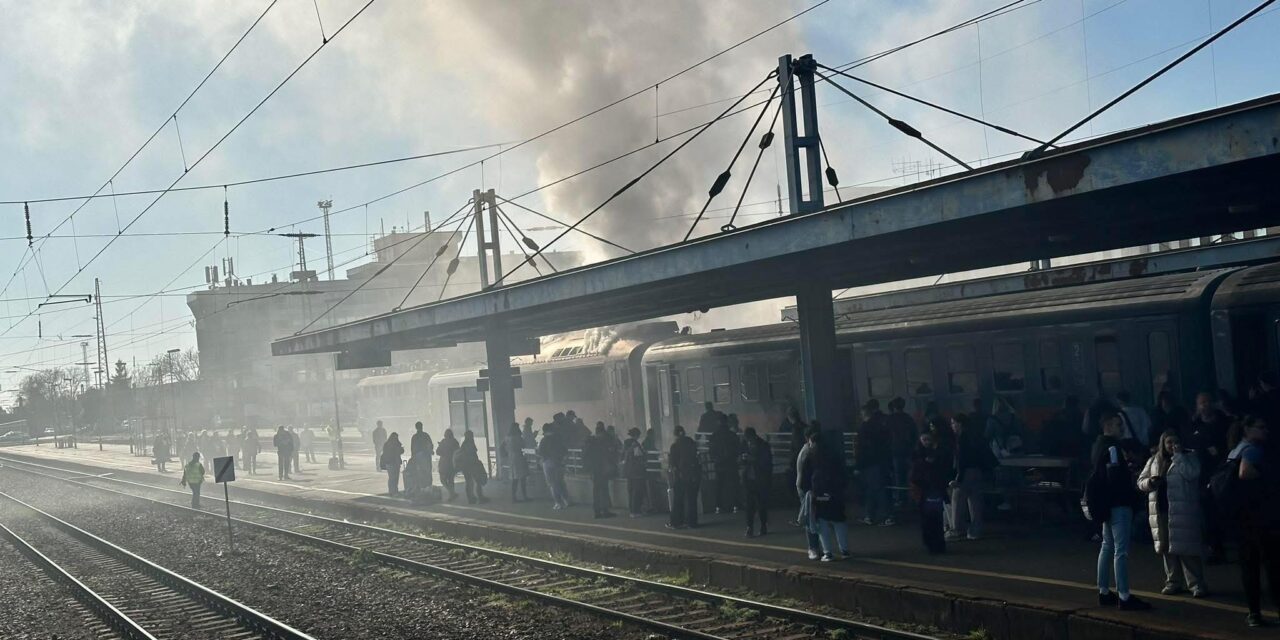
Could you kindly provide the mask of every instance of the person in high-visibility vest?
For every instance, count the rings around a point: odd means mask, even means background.
[[[192,493],[192,500],[191,507],[196,509],[200,508],[200,492],[205,474],[205,469],[201,461],[201,454],[198,452],[193,453],[190,461],[185,465],[180,485],[189,487]]]

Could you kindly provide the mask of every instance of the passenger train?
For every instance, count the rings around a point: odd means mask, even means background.
[[[1150,406],[1164,389],[1189,407],[1198,391],[1208,389],[1243,390],[1264,370],[1276,368],[1280,336],[1280,262],[1250,267],[1219,268],[930,303],[883,304],[872,310],[849,312],[837,318],[838,375],[848,415],[868,399],[906,398],[917,415],[932,401],[943,414],[971,410],[976,399],[986,403],[998,397],[1010,403],[1033,431],[1071,394],[1086,404],[1099,395],[1127,390],[1137,402]],[[543,338],[542,354],[512,359],[521,370],[523,386],[517,392],[518,417],[531,416],[539,426],[556,412],[573,408],[589,425],[598,420],[620,427],[648,426],[656,429],[662,443],[676,424],[695,426],[707,400],[722,412],[738,414],[740,424],[766,432],[776,430],[789,406],[802,407],[798,328],[793,322],[691,335],[672,322],[653,322]],[[423,372],[367,378],[358,385],[362,419],[411,424],[420,415],[435,438],[447,427],[490,434],[484,395],[475,388],[477,369],[429,374]],[[883,294],[884,300],[911,299],[899,293]]]

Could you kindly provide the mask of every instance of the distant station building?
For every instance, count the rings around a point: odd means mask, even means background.
[[[457,236],[449,232],[406,232],[393,230],[371,240],[372,261],[345,270],[345,277],[327,278],[306,266],[304,253],[286,281],[274,276],[267,283],[238,278],[233,265],[223,264],[223,274],[211,267],[208,289],[189,293],[186,301],[193,315],[201,361],[201,382],[222,425],[322,425],[333,421],[335,399],[344,427],[356,426],[356,382],[371,374],[416,371],[436,371],[470,365],[484,358],[483,344],[466,344],[450,349],[396,352],[391,367],[336,371],[333,354],[272,358],[270,341],[298,332],[318,317],[311,330],[329,327],[406,307],[474,292],[480,288],[479,266],[475,255],[462,255],[452,276],[446,270],[457,251]],[[582,261],[577,252],[547,252],[537,263],[544,272],[575,267]],[[502,261],[508,270],[524,260],[523,254],[505,254]],[[532,268],[524,267],[512,281],[536,275]]]

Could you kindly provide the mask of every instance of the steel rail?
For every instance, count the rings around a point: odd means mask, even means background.
[[[30,510],[65,533],[83,542],[91,548],[109,555],[166,586],[187,596],[272,638],[283,640],[315,640],[310,636],[256,610],[150,561],[121,547],[4,492],[0,492],[0,496]]]
[[[8,539],[15,548],[45,572],[52,579],[69,587],[74,598],[93,612],[106,624],[120,633],[124,637],[136,640],[157,640],[152,634],[66,570],[12,530],[0,522],[0,535]]]
[[[680,598],[759,611],[762,615],[830,629],[846,629],[861,638],[877,640],[937,640],[933,637],[872,624],[734,596],[564,563],[477,545],[390,529],[373,525],[261,504],[233,501],[233,505],[240,506],[360,532],[475,553],[501,560],[526,564],[552,571]],[[184,496],[185,492],[141,482],[105,476],[81,473],[69,469],[14,459],[0,454],[0,461],[68,473],[78,474],[79,478],[63,478],[25,469],[14,468],[21,471],[183,510],[221,517],[212,513],[90,484],[89,480],[99,480]],[[235,521],[327,544],[343,545],[353,551],[361,548],[251,521],[239,519]],[[674,627],[682,637],[717,638],[709,635],[689,636],[689,629]],[[366,549],[370,552],[401,561],[418,562]],[[568,600],[569,606],[579,606],[586,603]],[[605,610],[604,615],[615,615],[611,610]],[[538,597],[547,595],[533,592]],[[444,569],[464,576],[468,575]]]

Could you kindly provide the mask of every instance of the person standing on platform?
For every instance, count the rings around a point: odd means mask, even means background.
[[[958,414],[950,420],[955,437],[955,478],[949,483],[952,503],[951,507],[952,518],[948,540],[957,541],[964,539],[977,540],[982,534],[984,515],[984,490],[987,476],[999,463],[983,438],[982,427],[974,424],[965,414]]]
[[[439,475],[442,485],[448,493],[447,501],[454,501],[457,497],[455,481],[456,481],[457,469],[454,462],[454,457],[459,448],[459,444],[453,433],[452,429],[446,429],[443,434],[441,442],[436,446],[436,454],[439,458]]]
[[[768,535],[768,512],[773,471],[772,451],[769,443],[760,437],[754,428],[748,426],[743,433],[743,443],[741,451],[741,484],[744,494],[746,522],[746,536],[750,538],[756,535],[755,522],[759,521],[759,536]]]
[[[523,448],[530,450],[536,450],[537,446],[537,434],[533,429],[533,419],[527,416],[524,420],[522,432]]]
[[[393,497],[399,495],[399,480],[404,451],[403,447],[396,432],[392,432],[382,447],[380,458],[383,468],[388,473],[388,495]]]
[[[292,442],[292,467],[295,472],[301,473],[300,467],[301,449],[301,437],[291,424],[288,428],[288,432]]]
[[[1203,475],[1211,475],[1225,463],[1228,451],[1227,442],[1228,420],[1214,405],[1213,393],[1201,392],[1196,395],[1195,411],[1190,420],[1185,446],[1198,455]],[[1217,506],[1215,497],[1205,482],[1201,492],[1201,503],[1204,522],[1205,541],[1209,551],[1208,564],[1223,564],[1226,560],[1225,547],[1226,531],[1225,520]]]
[[[1120,406],[1120,411],[1131,432],[1131,436],[1144,448],[1149,448],[1152,444],[1152,421],[1146,410],[1132,402],[1131,397],[1128,391],[1121,391],[1116,394],[1116,398]]]
[[[381,420],[377,420],[375,428],[372,432],[372,441],[375,460],[375,468],[379,470],[383,469],[380,459],[381,452],[387,440],[387,433]]]
[[[244,443],[242,447],[242,454],[244,458],[246,471],[250,474],[256,474],[256,459],[261,450],[261,442],[256,428],[246,428],[244,435]]]
[[[1162,434],[1156,454],[1148,460],[1138,479],[1138,489],[1148,494],[1148,518],[1156,553],[1162,557],[1166,578],[1162,593],[1172,596],[1189,588],[1194,598],[1204,598],[1209,594],[1204,578],[1201,528],[1202,522],[1200,499],[1201,472],[1199,460],[1195,453],[1184,451],[1177,431],[1170,429]]]
[[[299,435],[301,448],[305,456],[306,461],[313,463],[317,462],[314,449],[315,439],[315,434],[310,426],[306,426]]]
[[[609,479],[610,466],[608,441],[609,437],[603,423],[597,423],[596,430],[594,434],[585,441],[582,451],[582,467],[591,475],[594,517],[598,519],[616,516],[611,510]]]
[[[191,509],[200,509],[200,499],[201,487],[204,479],[205,469],[201,461],[201,456],[199,452],[194,452],[190,460],[184,467],[182,476],[179,485],[188,487],[192,493]]]
[[[793,476],[796,472],[795,465],[798,459],[800,451],[806,444],[806,432],[808,427],[801,419],[797,408],[793,406],[788,408],[785,418],[778,428],[777,433],[785,434],[790,443],[790,449],[788,461],[789,467],[788,471]]]
[[[847,482],[843,460],[840,455],[822,444],[820,431],[813,428],[809,442],[810,452],[805,462],[807,483],[800,488],[810,495],[810,509],[808,515],[809,530],[816,530],[822,549],[821,562],[830,562],[837,559],[837,551],[842,558],[850,557],[845,509],[845,489]]]
[[[917,445],[920,432],[913,418],[905,412],[906,402],[902,397],[895,397],[889,404],[889,413],[885,418],[886,426],[889,434],[892,459],[891,480],[893,486],[900,488],[892,490],[894,507],[900,507],[904,504],[905,488],[908,484],[908,478],[913,455]]]
[[[1264,419],[1257,417],[1244,417],[1243,422],[1243,438],[1227,456],[1228,462],[1223,471],[1231,475],[1227,483],[1230,493],[1218,502],[1237,524],[1239,533],[1241,575],[1249,611],[1247,622],[1250,627],[1268,626],[1261,613],[1262,573],[1265,567],[1274,604],[1280,609],[1280,503],[1280,480],[1274,447],[1268,447],[1269,425]]]
[[[896,523],[889,511],[888,498],[885,482],[890,470],[892,456],[891,437],[885,416],[880,410],[879,402],[873,398],[865,403],[863,409],[863,420],[857,431],[856,466],[860,478],[863,484],[864,495],[862,524],[871,525],[891,526]]]
[[[739,460],[742,452],[740,438],[731,431],[728,420],[721,421],[708,438],[708,451],[714,468],[715,480],[716,514],[737,512],[739,501]]]
[[[505,458],[508,463],[512,503],[521,502],[521,495],[524,501],[529,501],[527,486],[527,479],[529,475],[528,463],[525,454],[524,438],[519,424],[513,422],[507,436],[502,442],[501,446],[505,451]]]
[[[553,509],[558,510],[566,508],[570,505],[564,479],[564,467],[567,451],[566,437],[563,431],[568,428],[568,422],[561,421],[543,425],[543,434],[536,450],[544,475],[545,481],[553,501]]]
[[[910,490],[919,507],[922,541],[930,554],[940,554],[945,552],[944,516],[948,482],[953,473],[951,460],[939,446],[937,438],[933,432],[926,432],[918,437],[918,445],[914,453],[909,476]]]
[[[714,409],[714,405],[710,400],[704,403],[704,413],[700,416],[697,432],[705,436],[712,434],[726,418],[724,414]]]
[[[161,434],[154,439],[153,446],[153,463],[157,468],[160,473],[167,473],[165,466],[170,456],[170,447],[168,439],[165,435]]]
[[[454,466],[463,475],[468,504],[487,503],[488,499],[483,495],[483,489],[488,479],[488,472],[479,457],[478,450],[472,431],[468,430],[464,432],[463,440],[454,456]]]
[[[805,442],[799,451],[794,464],[795,472],[795,487],[800,503],[796,522],[806,533],[808,556],[809,560],[819,560],[822,554],[820,540],[813,511],[813,498],[811,489],[812,475],[814,468],[809,458],[816,452],[816,446],[811,446],[810,441],[820,437],[820,430],[809,426],[804,436]]]
[[[1131,454],[1122,443],[1125,433],[1124,419],[1117,413],[1110,413],[1102,419],[1103,434],[1094,446],[1093,472],[1086,483],[1085,496],[1089,510],[1095,519],[1102,521],[1102,542],[1097,563],[1098,602],[1104,606],[1118,606],[1123,610],[1148,610],[1151,606],[1129,590],[1128,553],[1131,541],[1134,509],[1140,498],[1130,466]],[[1110,587],[1113,578],[1117,589],[1113,592]]]
[[[647,493],[648,478],[647,465],[647,454],[640,440],[641,433],[640,429],[632,427],[627,432],[628,437],[623,445],[622,461],[623,475],[626,480],[628,489],[628,509],[630,517],[635,518],[642,516]]]
[[[284,426],[280,425],[272,441],[276,449],[278,465],[278,480],[285,480],[290,479],[290,470],[293,453],[292,449],[293,441],[291,434],[287,432]]]
[[[698,491],[701,480],[701,466],[698,455],[697,446],[693,439],[688,437],[683,427],[678,425],[672,430],[675,438],[668,455],[668,462],[670,479],[671,505],[670,521],[666,526],[672,529],[693,528],[697,526],[698,514]]]

